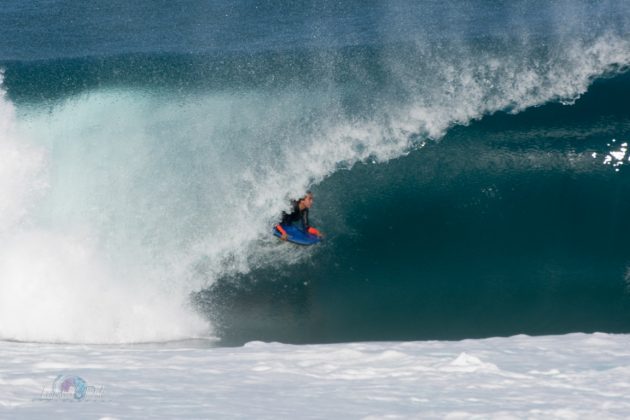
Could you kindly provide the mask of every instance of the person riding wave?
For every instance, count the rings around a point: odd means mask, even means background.
[[[317,229],[309,225],[309,210],[313,202],[313,194],[309,191],[307,191],[305,196],[297,200],[292,201],[292,212],[290,213],[283,212],[281,222],[274,227],[280,232],[282,240],[288,240],[288,234],[284,228],[290,226],[299,221],[301,221],[303,231],[321,238],[324,237]]]

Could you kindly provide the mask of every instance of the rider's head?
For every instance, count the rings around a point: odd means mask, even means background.
[[[307,191],[304,197],[302,197],[298,202],[302,207],[309,209],[312,205],[313,199],[313,195],[311,191]]]

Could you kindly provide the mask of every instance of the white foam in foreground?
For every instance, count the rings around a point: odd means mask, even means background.
[[[363,343],[297,346],[271,343],[250,343],[240,348],[175,348],[171,346],[133,347],[0,343],[0,418],[369,418],[605,418],[626,417],[630,411],[630,335],[571,334],[562,336],[534,337],[522,336],[453,342]],[[91,391],[81,402],[72,397],[72,388],[61,398],[50,393],[56,375],[77,375],[85,380]]]

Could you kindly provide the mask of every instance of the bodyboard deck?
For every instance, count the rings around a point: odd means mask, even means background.
[[[313,245],[318,243],[322,240],[315,235],[305,232],[301,229],[295,226],[286,226],[282,225],[283,228],[286,232],[288,236],[287,240],[292,243],[300,245],[307,246]],[[283,235],[275,228],[273,230],[274,236],[279,238]]]

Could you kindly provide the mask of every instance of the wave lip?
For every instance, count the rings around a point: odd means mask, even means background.
[[[136,80],[116,86],[97,86],[41,103],[31,98],[19,112],[0,90],[0,181],[0,193],[7,198],[0,206],[0,304],[0,337],[21,340],[91,342],[155,341],[200,335],[209,328],[188,306],[189,294],[225,276],[276,263],[282,264],[314,255],[281,250],[268,238],[270,227],[287,204],[287,199],[361,161],[385,162],[404,155],[431,140],[440,140],[453,125],[464,125],[498,111],[517,112],[553,101],[570,104],[583,94],[596,78],[625,70],[630,63],[630,43],[622,37],[605,33],[590,38],[551,37],[544,46],[526,37],[484,44],[482,40],[459,39],[433,44],[424,39],[369,49],[311,50],[302,64],[315,76],[312,84],[231,84],[228,89],[152,90]],[[142,75],[142,60],[129,70]],[[301,80],[290,72],[284,80]],[[296,72],[289,64],[282,69]]]

